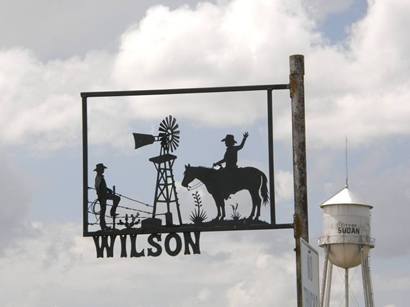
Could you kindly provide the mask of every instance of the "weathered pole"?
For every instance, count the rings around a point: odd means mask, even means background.
[[[290,89],[292,120],[292,133],[293,155],[294,196],[295,209],[294,220],[294,235],[296,243],[296,263],[297,285],[297,307],[303,307],[302,296],[301,256],[300,245],[300,237],[309,242],[308,227],[307,193],[306,158],[305,115],[304,82],[304,59],[303,55],[292,55],[290,58]]]

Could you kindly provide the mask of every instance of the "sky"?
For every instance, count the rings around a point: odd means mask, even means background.
[[[410,80],[410,40],[408,36],[410,5],[408,1],[354,0],[313,0],[127,1],[49,1],[0,0],[0,161],[3,167],[0,176],[0,290],[2,306],[144,306],[223,306],[235,307],[258,306],[295,306],[295,269],[293,232],[286,230],[216,233],[204,233],[201,237],[201,255],[134,259],[96,259],[92,239],[82,237],[81,112],[80,92],[89,91],[288,83],[290,54],[304,54],[305,60],[306,121],[310,242],[315,246],[322,232],[320,204],[344,187],[345,179],[345,137],[349,140],[349,182],[351,190],[372,206],[372,235],[377,241],[370,260],[376,306],[393,307],[406,306],[410,282],[410,236],[407,230],[410,200],[409,176],[410,172]],[[240,164],[266,168],[266,150],[257,149],[266,138],[266,116],[258,94],[236,95],[180,98],[154,98],[146,101],[108,100],[93,105],[90,135],[93,164],[102,160],[109,165],[106,181],[131,190],[130,178],[138,183],[133,193],[146,202],[153,197],[154,169],[145,160],[159,150],[155,146],[137,151],[130,150],[130,132],[154,133],[163,117],[172,112],[182,125],[180,164],[176,165],[176,179],[180,181],[184,163],[209,166],[222,157],[224,149],[220,139],[230,131],[238,140],[246,130],[251,135],[240,155]],[[281,221],[287,222],[292,215],[292,188],[289,100],[288,93],[274,94],[274,120],[276,193]],[[351,306],[364,306],[360,270],[356,268],[351,273]],[[335,269],[332,296],[334,307],[343,302],[343,271]],[[178,188],[182,200],[191,197],[189,192]],[[130,177],[122,177],[126,170],[132,170]],[[216,213],[209,205],[209,216]],[[208,203],[209,195],[201,191]]]

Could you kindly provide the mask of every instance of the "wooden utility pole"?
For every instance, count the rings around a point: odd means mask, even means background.
[[[306,164],[305,110],[304,87],[304,59],[303,55],[292,55],[290,58],[290,90],[292,117],[292,133],[293,155],[294,196],[295,209],[294,222],[294,235],[296,243],[296,257],[297,289],[297,307],[303,307],[302,296],[302,289],[300,237],[309,242],[308,227],[307,193]]]

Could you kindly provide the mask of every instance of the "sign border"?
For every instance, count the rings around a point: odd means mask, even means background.
[[[276,223],[274,177],[274,158],[273,135],[273,105],[272,92],[275,90],[290,90],[290,84],[269,84],[267,85],[230,86],[220,87],[181,88],[171,89],[138,90],[120,91],[81,92],[82,104],[82,114],[83,168],[83,236],[88,237],[98,235],[98,232],[90,232],[88,229],[88,117],[87,108],[88,98],[130,96],[143,96],[164,95],[187,94],[212,93],[233,92],[258,91],[265,91],[267,95],[268,129],[269,169],[270,214],[271,223],[268,225],[257,225],[253,224],[247,225],[216,225],[212,226],[188,225],[162,226],[157,228],[143,229],[133,229],[132,231],[122,230],[112,230],[109,234],[117,235],[130,233],[135,234],[165,233],[178,232],[192,232],[196,231],[207,232],[213,231],[248,230],[271,229],[294,229],[294,223]]]

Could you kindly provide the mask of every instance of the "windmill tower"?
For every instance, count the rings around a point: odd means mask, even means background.
[[[160,142],[160,154],[149,159],[154,165],[157,171],[157,175],[155,193],[153,207],[152,218],[156,218],[158,205],[162,204],[166,205],[166,209],[165,218],[167,227],[173,224],[171,205],[175,204],[177,212],[179,225],[182,224],[179,201],[177,195],[173,170],[174,163],[177,157],[169,153],[174,151],[179,145],[179,135],[180,133],[178,124],[176,123],[176,119],[170,115],[161,122],[158,130],[159,132],[157,136],[145,134],[133,133],[135,144],[135,149],[139,148],[146,145],[151,144],[157,141]]]
[[[349,307],[349,269],[361,265],[362,267],[362,277],[365,307],[374,307],[373,295],[369,264],[369,250],[374,247],[374,239],[370,237],[370,219],[372,206],[359,201],[346,186],[345,188],[321,205],[323,212],[323,223],[324,227],[323,234],[319,241],[319,246],[325,249],[325,256],[324,269],[322,279],[321,307],[329,307],[331,289],[333,264],[345,270],[345,306]]]

